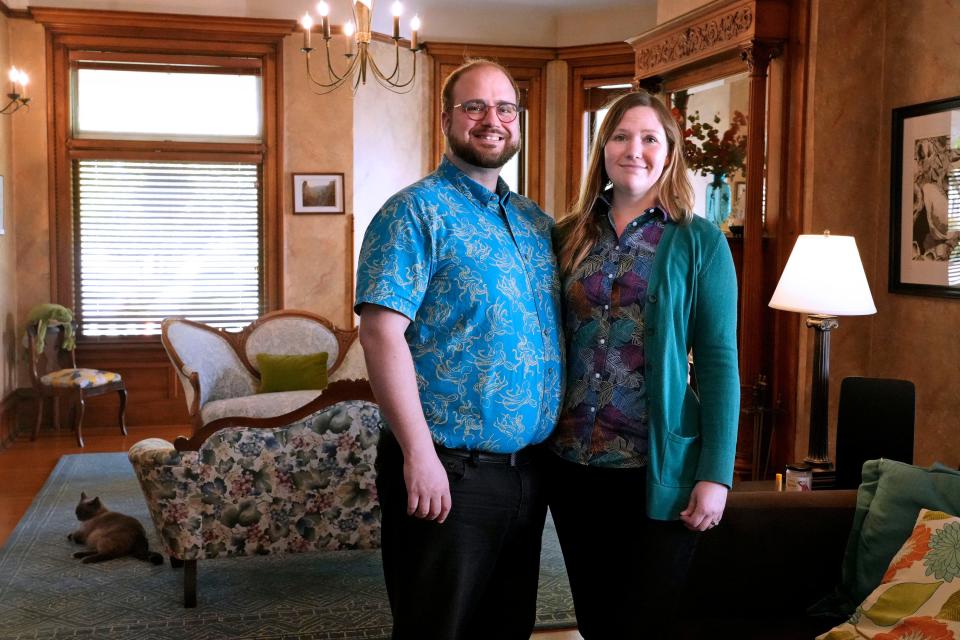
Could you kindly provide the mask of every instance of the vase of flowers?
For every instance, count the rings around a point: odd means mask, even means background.
[[[727,177],[743,170],[745,164],[747,135],[740,130],[746,128],[746,118],[742,112],[734,110],[729,129],[721,133],[717,126],[721,121],[719,115],[715,115],[712,123],[703,121],[698,110],[686,118],[690,126],[683,128],[682,120],[680,124],[684,134],[683,152],[688,167],[704,176],[713,176],[706,189],[706,216],[720,226],[731,214],[731,192]]]

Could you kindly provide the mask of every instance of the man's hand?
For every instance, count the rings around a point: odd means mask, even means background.
[[[404,463],[404,480],[408,496],[407,514],[443,523],[453,506],[446,472],[437,455],[421,406],[412,357],[404,335],[410,320],[398,312],[373,304],[366,304],[362,306],[359,335],[365,358],[370,382],[381,411],[403,451]]]
[[[406,455],[404,461],[404,479],[408,495],[407,514],[430,520],[435,520],[439,524],[443,523],[449,514],[452,504],[448,478],[446,472],[435,451],[431,450],[418,454]]]
[[[725,485],[709,481],[699,481],[693,488],[687,508],[680,514],[681,520],[688,529],[702,532],[719,524],[724,511],[728,490]]]

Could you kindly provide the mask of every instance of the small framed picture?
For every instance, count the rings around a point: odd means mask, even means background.
[[[344,173],[324,173],[322,174],[293,174],[293,186],[294,214],[344,214]]]
[[[953,98],[893,109],[891,173],[891,205],[889,290],[894,293],[960,298],[960,219],[957,214],[960,203],[960,95]]]

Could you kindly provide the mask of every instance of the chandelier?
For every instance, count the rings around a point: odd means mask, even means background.
[[[10,115],[25,106],[29,108],[30,98],[26,96],[26,87],[29,81],[28,75],[15,67],[11,67],[9,74],[11,85],[11,91],[6,95],[10,100],[0,111],[1,115]]]
[[[368,73],[382,86],[396,93],[405,93],[409,91],[416,76],[416,53],[420,48],[417,35],[421,25],[419,17],[414,16],[410,24],[411,29],[410,50],[413,55],[410,77],[401,81],[400,72],[400,18],[403,8],[399,1],[392,3],[393,31],[392,37],[395,52],[394,69],[388,74],[380,69],[369,50],[369,45],[372,39],[371,25],[373,6],[373,0],[353,0],[353,21],[348,21],[342,28],[342,32],[348,38],[347,67],[340,71],[335,70],[330,51],[331,28],[329,18],[329,4],[321,0],[317,6],[317,12],[320,16],[326,72],[326,80],[318,79],[311,66],[313,48],[311,44],[312,29],[315,23],[309,13],[305,13],[300,22],[304,32],[304,44],[300,51],[305,54],[308,77],[317,88],[313,93],[324,94],[334,91],[345,84],[350,84],[355,93],[360,84],[366,84]]]

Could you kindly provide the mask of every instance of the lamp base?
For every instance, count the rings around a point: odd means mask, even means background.
[[[836,483],[836,473],[833,464],[828,461],[813,461],[805,458],[804,462],[812,467],[812,490],[818,490],[833,489]]]

